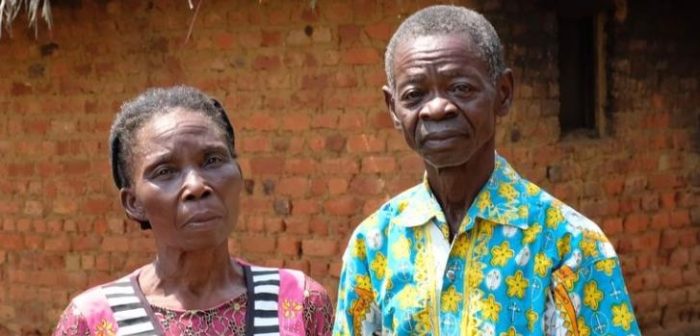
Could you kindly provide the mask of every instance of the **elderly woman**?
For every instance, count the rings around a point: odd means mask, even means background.
[[[325,289],[299,271],[252,266],[229,255],[228,238],[238,218],[242,177],[234,148],[234,131],[221,104],[197,90],[186,86],[163,89],[151,89],[123,106],[112,126],[110,137],[112,172],[127,217],[139,223],[142,229],[152,229],[156,247],[156,255],[153,261],[119,280],[90,289],[74,298],[61,318],[53,335],[330,335],[333,311]]]

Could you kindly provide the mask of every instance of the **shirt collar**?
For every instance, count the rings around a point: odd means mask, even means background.
[[[520,177],[504,158],[496,155],[494,170],[489,179],[470,206],[462,223],[460,231],[465,231],[472,228],[477,218],[500,224],[511,225],[523,229],[528,228],[528,210],[527,203],[524,198],[527,192],[526,187],[527,182]],[[424,225],[434,219],[440,224],[446,222],[444,214],[440,206],[430,188],[427,178],[427,174],[424,174],[423,181],[420,185],[416,186],[409,195],[398,203],[398,214],[393,221],[398,225],[406,227],[414,227]]]

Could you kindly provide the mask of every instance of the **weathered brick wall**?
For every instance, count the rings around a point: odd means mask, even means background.
[[[238,130],[240,160],[246,180],[241,219],[230,246],[236,254],[253,261],[302,269],[327,286],[334,296],[342,251],[353,227],[384,200],[420,180],[421,164],[392,127],[384,108],[380,88],[383,83],[383,49],[393,29],[403,17],[428,3],[424,1],[318,1],[315,11],[309,8],[310,1],[204,1],[190,43],[183,44],[191,14],[185,1],[87,1],[55,1],[55,27],[52,38],[42,31],[37,41],[17,22],[14,37],[0,40],[0,296],[0,333],[48,333],[71,296],[93,285],[112,279],[148,261],[153,256],[152,236],[124,220],[109,173],[106,139],[111,121],[121,102],[150,86],[185,83],[196,86],[223,100]],[[524,2],[491,0],[469,3],[492,19],[506,44],[507,59],[516,73],[516,103],[511,115],[499,122],[499,150],[525,175],[597,221],[616,243],[640,323],[649,334],[680,334],[700,331],[700,224],[699,187],[700,107],[697,29],[690,6],[638,0],[628,5],[626,19],[609,23],[610,134],[600,139],[559,136],[558,119],[556,20],[551,12]]]

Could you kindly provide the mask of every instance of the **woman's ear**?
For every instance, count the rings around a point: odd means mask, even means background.
[[[501,117],[507,115],[512,104],[514,91],[514,81],[512,71],[510,68],[506,68],[501,74],[497,83],[498,97],[497,115]]]
[[[387,107],[394,126],[396,129],[403,130],[400,122],[396,115],[395,110],[395,103],[392,92],[391,88],[385,85],[382,89],[384,95],[385,103]]]
[[[145,215],[143,207],[141,203],[137,200],[133,190],[131,187],[120,188],[120,199],[123,207],[129,219],[139,222],[146,222],[148,221]]]

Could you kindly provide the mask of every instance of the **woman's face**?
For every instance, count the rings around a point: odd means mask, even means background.
[[[133,186],[121,190],[122,203],[131,218],[150,221],[158,246],[185,250],[193,250],[212,247],[225,243],[238,218],[239,196],[242,186],[241,172],[238,165],[227,148],[224,133],[209,118],[202,113],[177,108],[163,114],[154,116],[137,131],[131,165]]]

